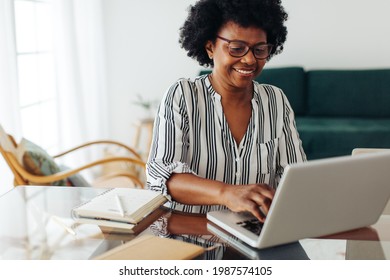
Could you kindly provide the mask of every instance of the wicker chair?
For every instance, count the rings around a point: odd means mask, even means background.
[[[25,185],[46,185],[50,186],[54,182],[67,179],[74,175],[80,176],[80,172],[96,166],[101,166],[118,163],[125,164],[129,167],[127,170],[123,169],[114,171],[96,178],[93,182],[89,183],[90,186],[121,187],[144,187],[144,177],[145,163],[137,152],[130,147],[117,141],[103,140],[88,142],[51,157],[56,160],[66,155],[69,155],[84,148],[100,145],[106,145],[118,147],[126,151],[126,156],[105,156],[101,158],[84,164],[74,168],[68,168],[55,173],[45,175],[33,173],[24,166],[18,159],[16,152],[19,144],[15,141],[13,136],[6,133],[0,124],[0,151],[10,169],[14,176],[14,186]],[[142,172],[130,172],[131,168],[133,170],[138,169]]]

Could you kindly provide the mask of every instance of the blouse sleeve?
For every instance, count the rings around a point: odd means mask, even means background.
[[[277,176],[279,181],[283,173],[285,167],[289,164],[293,163],[306,161],[306,157],[298,131],[296,125],[294,113],[288,100],[286,96],[283,95],[284,99],[284,112],[283,129],[282,134],[279,140],[279,164],[277,170]]]
[[[180,81],[170,87],[164,96],[159,107],[154,126],[152,146],[150,152],[146,171],[148,188],[162,193],[169,196],[166,184],[172,173],[194,173],[185,161],[188,148],[188,118],[183,91],[183,85]]]

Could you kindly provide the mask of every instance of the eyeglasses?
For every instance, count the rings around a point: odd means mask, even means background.
[[[224,41],[228,42],[228,44],[229,54],[234,57],[242,57],[244,56],[251,50],[256,59],[265,59],[269,57],[273,48],[272,44],[261,43],[257,44],[252,47],[249,47],[247,43],[242,41],[236,40],[230,40],[219,36],[216,37]]]

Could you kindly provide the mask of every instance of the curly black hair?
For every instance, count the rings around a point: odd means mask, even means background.
[[[274,47],[268,60],[274,55],[280,53],[283,49],[283,45],[287,36],[287,29],[284,24],[288,16],[281,4],[281,0],[200,0],[194,5],[189,7],[189,13],[187,18],[180,30],[179,44],[186,50],[188,56],[193,58],[198,61],[201,66],[213,66],[213,62],[209,57],[205,49],[206,42],[210,40],[215,42],[217,34],[222,26],[231,20],[242,27],[250,27],[254,26],[263,29],[267,34],[267,42],[274,45]]]

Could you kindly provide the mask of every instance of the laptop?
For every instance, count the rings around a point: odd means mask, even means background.
[[[224,242],[249,259],[254,260],[310,260],[303,246],[298,242],[293,242],[283,246],[279,246],[265,249],[258,249],[250,246],[241,241],[237,237],[233,236],[221,228],[210,223],[207,223],[207,230],[220,238]]]
[[[249,245],[260,249],[293,242],[306,238],[319,237],[372,225],[378,220],[390,196],[390,152],[359,155],[355,157],[347,156],[315,160],[290,165],[286,167],[276,192],[265,222],[262,224],[249,213],[245,212],[236,213],[229,210],[212,211],[207,214],[207,219]]]

